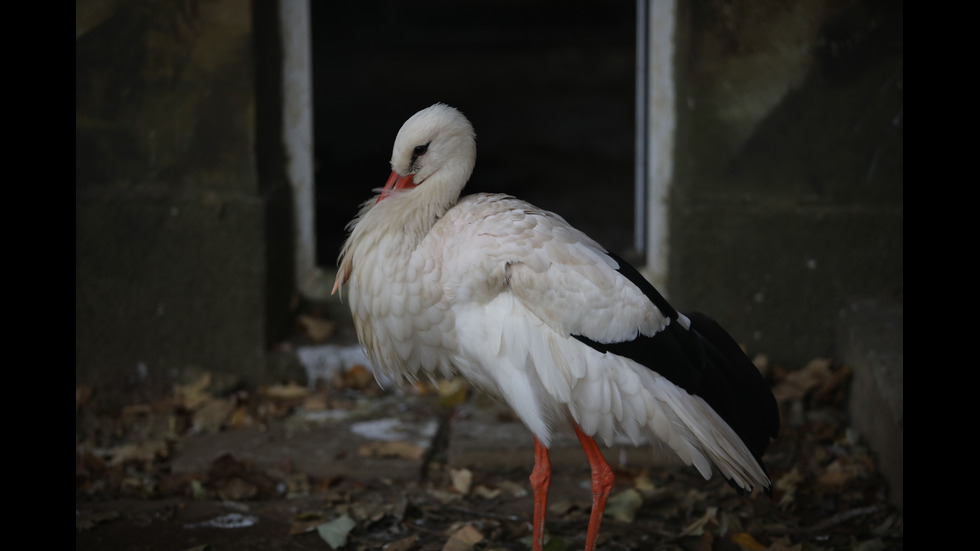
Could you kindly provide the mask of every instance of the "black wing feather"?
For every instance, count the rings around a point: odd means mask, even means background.
[[[655,371],[683,389],[704,399],[739,436],[759,463],[764,468],[761,458],[771,439],[777,437],[780,423],[778,407],[770,388],[758,370],[732,337],[714,320],[698,311],[686,314],[691,321],[690,331],[678,323],[678,313],[654,287],[633,267],[615,255],[611,255],[619,264],[619,271],[640,289],[671,322],[664,330],[652,336],[639,336],[634,340],[616,343],[598,343],[582,336],[574,337],[600,352],[607,352],[627,357]]]

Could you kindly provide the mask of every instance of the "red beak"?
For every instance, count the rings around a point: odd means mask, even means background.
[[[413,177],[411,174],[404,176],[399,175],[396,171],[392,171],[378,199],[379,202],[395,191],[414,188],[417,184],[413,183]]]

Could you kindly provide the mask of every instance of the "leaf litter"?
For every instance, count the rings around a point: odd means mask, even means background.
[[[188,437],[263,427],[318,413],[352,414],[367,401],[385,397],[411,397],[427,404],[440,427],[451,425],[454,410],[472,395],[460,381],[379,391],[367,366],[353,365],[311,386],[292,382],[256,388],[219,382],[216,375],[194,369],[167,396],[114,409],[100,405],[98,392],[84,385],[76,386],[76,548],[82,549],[87,538],[132,522],[154,525],[117,503],[168,503],[166,511],[152,518],[173,519],[195,504],[211,503],[242,509],[197,521],[221,526],[226,533],[271,525],[263,515],[277,510],[282,522],[266,539],[239,549],[387,549],[396,551],[529,549],[531,501],[526,469],[450,466],[440,445],[424,446],[410,440],[373,440],[350,454],[365,461],[381,458],[421,465],[416,479],[393,478],[382,471],[370,482],[341,476],[324,478],[296,471],[287,458],[274,467],[260,466],[230,453],[217,457],[208,469],[193,473],[172,473],[171,464]],[[851,370],[820,358],[793,372],[756,359],[771,383],[783,416],[781,435],[765,456],[774,484],[771,496],[739,496],[718,477],[706,482],[693,470],[677,467],[620,468],[608,503],[599,543],[599,549],[821,551],[903,549],[903,515],[887,501],[888,488],[867,448],[847,425],[843,405]],[[580,492],[589,475],[583,458],[583,470],[554,479],[546,524],[548,550],[581,547],[591,507],[590,492]],[[574,490],[555,495],[564,482]],[[248,519],[241,527],[230,519]],[[183,549],[197,544],[189,538]],[[430,439],[439,442],[441,429]],[[182,547],[122,547],[148,549]]]

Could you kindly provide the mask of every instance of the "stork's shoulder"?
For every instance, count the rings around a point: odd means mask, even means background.
[[[462,197],[454,206],[447,211],[437,225],[454,225],[454,231],[458,231],[464,227],[476,229],[485,229],[501,223],[511,223],[529,218],[528,222],[533,222],[535,218],[539,216],[543,217],[554,216],[553,214],[538,208],[531,204],[506,194],[482,193],[477,193]]]
[[[604,248],[558,215],[505,195],[476,194],[462,199],[432,229],[453,242],[454,265],[469,277],[479,276],[491,291],[510,293],[543,322],[562,335],[582,335],[599,342],[617,342],[634,338],[638,334],[653,335],[669,323],[666,317],[633,282],[621,272],[621,261],[609,255]]]
[[[580,251],[579,258],[567,257],[563,259],[554,258],[550,261],[585,262],[601,261],[613,267],[617,264],[610,260],[601,260],[598,254],[604,254],[606,250],[585,234],[576,229],[560,216],[508,195],[481,193],[464,197],[439,220],[433,229],[436,237],[442,241],[449,241],[452,237],[466,243],[468,249],[473,249],[473,245],[481,244],[480,254],[504,254],[511,260],[516,256],[525,261],[531,256],[538,256],[545,252],[556,253],[556,248],[571,247]]]

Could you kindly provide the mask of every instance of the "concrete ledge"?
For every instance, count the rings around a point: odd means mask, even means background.
[[[903,443],[904,435],[903,390],[904,375],[903,356],[903,302],[889,299],[863,299],[853,301],[842,313],[838,330],[838,349],[842,360],[853,368],[854,374],[848,405],[851,424],[866,440],[877,457],[877,462],[890,485],[890,499],[900,510],[903,506]]]

